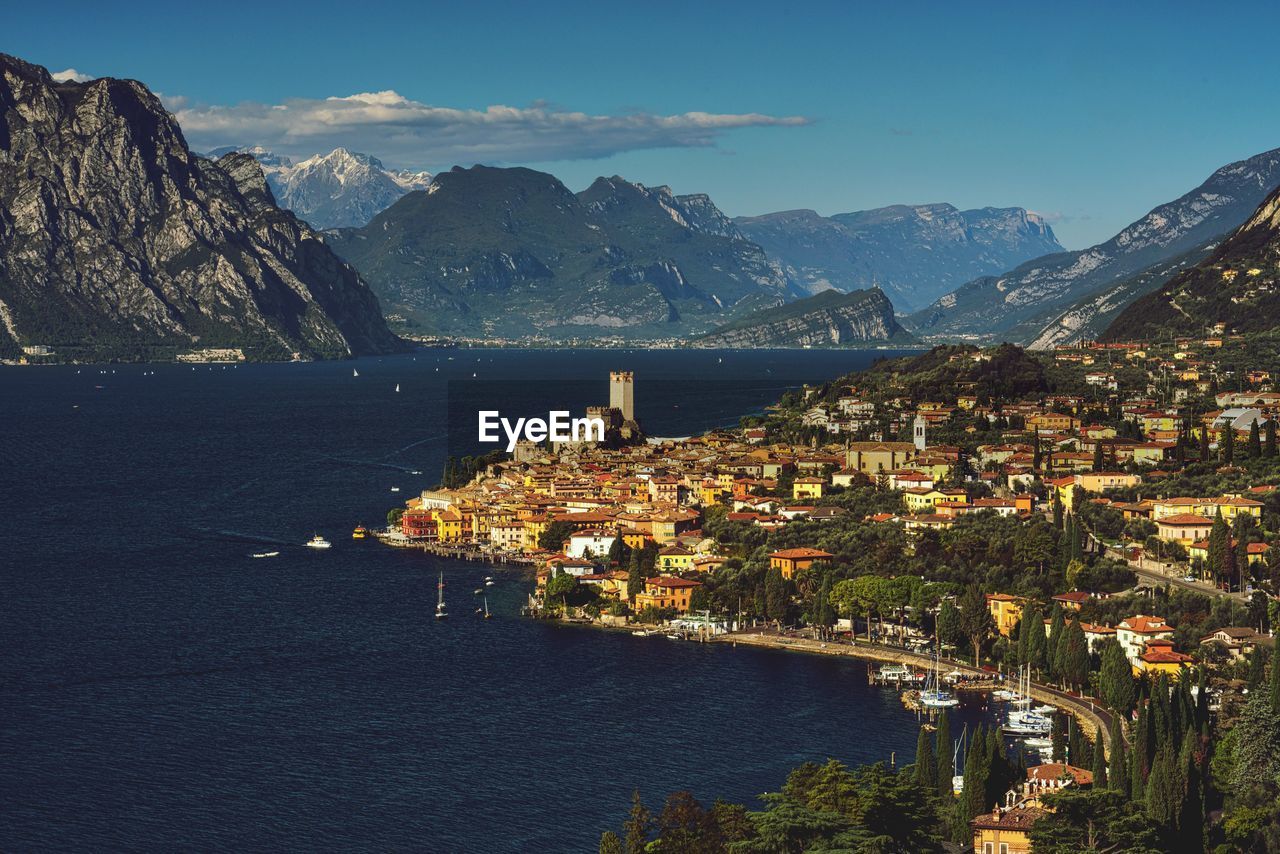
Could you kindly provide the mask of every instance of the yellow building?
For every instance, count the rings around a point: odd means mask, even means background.
[[[822,497],[825,485],[825,480],[817,477],[806,477],[802,478],[796,478],[793,482],[793,499],[813,499]]]
[[[437,526],[438,538],[440,542],[457,542],[463,540],[463,515],[453,508],[447,508],[442,510],[438,510],[433,513]]]
[[[1165,639],[1154,639],[1146,642],[1145,651],[1139,656],[1134,668],[1135,676],[1145,672],[1155,676],[1163,672],[1172,680],[1178,679],[1185,668],[1193,662],[1192,656],[1174,651],[1172,641]]]
[[[888,471],[903,467],[913,460],[917,452],[914,444],[907,442],[852,442],[848,447],[846,454],[847,467],[872,476],[882,471]]]
[[[1001,593],[985,594],[988,607],[999,634],[1005,637],[1011,636],[1015,628],[1021,619],[1025,602],[1023,598]]]
[[[693,567],[694,553],[680,545],[671,545],[659,551],[657,562],[658,568],[665,573],[680,572],[689,570]]]
[[[1215,519],[1193,513],[1185,513],[1156,519],[1157,537],[1163,540],[1177,542],[1186,547],[1190,547],[1193,543],[1209,537]]]
[[[1100,493],[1110,489],[1128,488],[1141,483],[1141,476],[1124,472],[1089,472],[1075,475],[1075,483],[1087,492]]]
[[[939,503],[946,503],[969,504],[967,493],[961,489],[913,488],[904,490],[904,501],[909,512],[914,515],[934,513]]]
[[[802,547],[778,551],[769,555],[770,567],[779,569],[784,578],[790,579],[799,571],[809,568],[816,562],[832,559],[834,555],[817,549]]]
[[[645,589],[635,597],[634,609],[638,611],[648,607],[663,609],[673,609],[680,614],[689,611],[691,597],[694,590],[702,585],[699,581],[663,576],[645,580]]]
[[[973,851],[977,854],[1030,854],[1032,848],[1029,834],[1032,825],[1048,812],[1036,802],[1030,802],[1007,808],[997,807],[990,813],[978,816],[970,822],[973,833]]]

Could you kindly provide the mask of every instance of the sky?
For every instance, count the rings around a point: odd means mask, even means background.
[[[134,77],[162,95],[194,149],[260,144],[297,158],[343,146],[377,156],[390,167],[434,171],[480,163],[542,168],[579,191],[599,175],[615,175],[682,193],[705,192],[730,216],[809,207],[825,215],[892,204],[949,202],[959,207],[1022,206],[1045,216],[1067,249],[1103,241],[1153,207],[1183,194],[1224,164],[1280,146],[1280,78],[1274,67],[1280,3],[863,3],[645,2],[399,3],[115,4],[72,0],[57,5],[15,4],[5,11],[0,50],[69,75]]]

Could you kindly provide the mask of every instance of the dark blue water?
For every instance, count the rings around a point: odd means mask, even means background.
[[[634,787],[654,803],[674,789],[744,801],[778,786],[793,765],[832,756],[854,763],[912,755],[917,727],[893,694],[867,687],[865,665],[768,651],[689,644],[529,622],[516,616],[528,585],[519,575],[499,572],[489,600],[497,618],[483,622],[470,612],[485,569],[350,540],[355,523],[379,524],[387,509],[435,480],[444,460],[444,383],[449,378],[601,379],[611,367],[635,370],[637,406],[650,432],[681,434],[735,418],[706,390],[699,408],[680,403],[684,378],[804,377],[819,382],[868,363],[869,354],[843,352],[655,353],[435,351],[402,358],[333,364],[240,366],[0,369],[0,850],[267,848],[468,851],[593,851],[601,830],[622,820]],[[431,619],[437,570],[444,568],[453,616],[444,624]],[[335,542],[327,553],[299,546],[316,530]],[[777,390],[746,402],[740,389],[727,394],[735,407],[764,405]],[[282,556],[258,561],[248,555],[273,549]]]

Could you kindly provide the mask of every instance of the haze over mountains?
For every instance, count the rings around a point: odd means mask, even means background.
[[[1042,218],[1021,208],[989,208],[961,211],[946,203],[914,206],[900,205],[823,217],[810,210],[796,210],[734,219],[741,231],[781,264],[798,287],[811,294],[829,287],[844,291],[875,287],[884,290],[900,313],[917,310],[974,277],[1010,269],[1027,260],[1064,250]]]

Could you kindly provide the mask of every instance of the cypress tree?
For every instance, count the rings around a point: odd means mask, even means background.
[[[937,790],[940,796],[949,802],[953,797],[954,747],[951,734],[949,712],[944,708],[939,714],[936,725],[935,756],[937,775]]]
[[[1054,762],[1065,762],[1067,751],[1066,724],[1064,715],[1055,712],[1052,719],[1051,744],[1052,751],[1051,755]]]
[[[1104,471],[1105,463],[1103,448],[1101,441],[1096,441],[1095,444],[1092,466],[1092,470],[1094,473]]]
[[[1135,691],[1131,666],[1120,644],[1110,638],[1103,647],[1101,655],[1100,678],[1100,685],[1103,702],[1116,714],[1127,717],[1133,708]]]
[[[819,588],[817,601],[815,605],[815,620],[816,624],[825,628],[835,624],[835,614],[829,600],[830,594],[830,571],[823,574],[822,582]]]
[[[1251,423],[1247,447],[1246,450],[1247,456],[1253,459],[1257,459],[1262,456],[1262,452],[1258,421],[1256,418]]]
[[[1034,618],[1029,627],[1028,661],[1033,667],[1042,672],[1046,669],[1046,653],[1048,645],[1042,613],[1037,609],[1034,613]]]
[[[1094,790],[1100,790],[1108,787],[1107,770],[1107,763],[1101,730],[1099,729],[1093,742],[1093,756],[1092,769]],[[1115,726],[1120,726],[1117,721]]]
[[[1063,641],[1065,633],[1063,614],[1060,608],[1054,608],[1047,638],[1045,654],[1045,669],[1052,677],[1057,678],[1057,652],[1059,644]]]
[[[1222,431],[1222,460],[1224,465],[1229,466],[1234,465],[1235,451],[1235,430],[1232,424],[1228,423],[1224,427]]]
[[[1109,770],[1110,787],[1128,797],[1130,792],[1129,781],[1129,773],[1126,758],[1125,739],[1121,722],[1116,720],[1111,730],[1111,752]]]
[[[1273,418],[1268,418],[1264,431],[1264,455],[1269,458],[1274,458],[1277,454],[1276,431],[1275,422]]]
[[[1167,740],[1158,751],[1151,768],[1146,791],[1146,812],[1149,818],[1162,828],[1173,829],[1181,808],[1182,790],[1181,770],[1171,744]]]
[[[1272,652],[1271,659],[1269,686],[1270,702],[1273,712],[1280,714],[1280,650]],[[1203,684],[1204,678],[1202,674],[1198,700],[1200,705],[1205,705],[1207,715],[1207,691]]]
[[[917,743],[915,763],[915,781],[920,788],[931,789],[935,787],[937,779],[937,764],[934,752],[932,735],[922,726],[919,731]]]
[[[1255,646],[1249,658],[1249,667],[1247,681],[1251,693],[1260,687],[1263,683],[1266,676],[1266,666],[1262,646]]]
[[[1179,763],[1181,790],[1181,801],[1175,821],[1184,852],[1203,852],[1205,844],[1205,827],[1206,823],[1203,780],[1195,759],[1196,736],[1192,730],[1188,730],[1184,738]]]
[[[1068,721],[1068,764],[1077,767],[1085,767],[1084,754],[1083,735],[1073,716]]]

